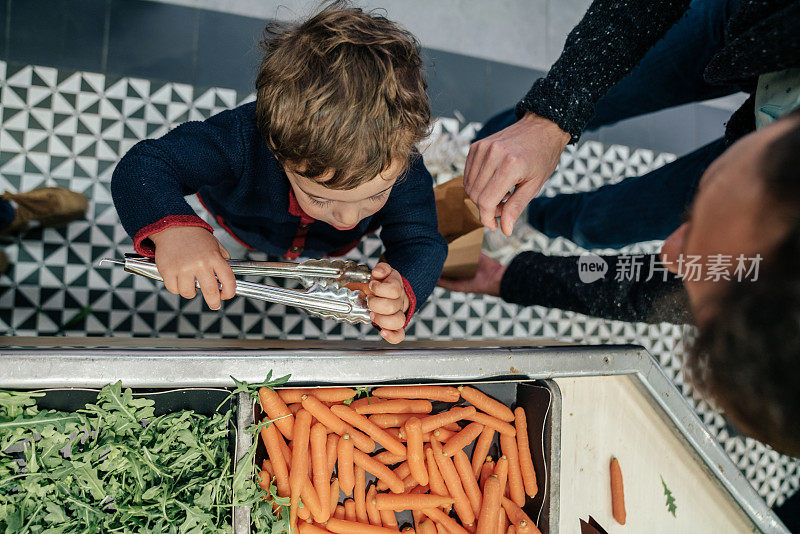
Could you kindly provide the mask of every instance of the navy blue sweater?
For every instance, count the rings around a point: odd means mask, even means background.
[[[140,141],[122,158],[113,174],[111,188],[114,203],[126,232],[133,237],[136,252],[153,257],[154,249],[149,236],[173,225],[196,226],[212,230],[191,208],[183,197],[195,193],[218,222],[248,248],[290,259],[342,254],[356,245],[363,236],[380,228],[380,237],[384,244],[386,261],[403,276],[411,303],[408,318],[431,294],[440,276],[447,253],[447,245],[438,228],[432,178],[425,168],[421,157],[413,158],[409,171],[395,185],[384,207],[373,216],[363,220],[352,230],[342,231],[306,215],[296,202],[284,170],[264,141],[257,127],[254,102],[218,114],[203,122],[186,122],[160,138]]]

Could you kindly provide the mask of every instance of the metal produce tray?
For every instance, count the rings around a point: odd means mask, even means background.
[[[532,382],[508,381],[470,384],[490,396],[509,406],[520,406],[525,410],[528,427],[528,437],[533,451],[533,458],[539,490],[535,498],[528,498],[523,510],[536,521],[542,534],[557,534],[559,515],[559,475],[561,400],[560,392],[556,383],[550,379]],[[240,405],[241,413],[248,415],[239,419],[239,435],[247,435],[246,429],[263,415],[257,402],[250,404],[247,396],[243,396],[240,401],[248,404]],[[235,534],[246,534],[250,532],[249,511],[241,510],[237,516]],[[260,442],[256,452],[254,468],[266,458],[266,449]],[[411,525],[411,513],[398,514],[399,525]],[[494,457],[498,456],[499,440],[495,435],[495,441],[490,452]],[[471,447],[467,453],[471,456]]]
[[[691,448],[709,475],[719,483],[761,532],[788,533],[787,529],[756,492],[651,355],[639,346],[537,346],[533,341],[526,346],[515,340],[514,346],[476,345],[465,341],[405,343],[392,348],[383,343],[356,342],[207,340],[122,339],[32,338],[26,340],[0,337],[0,387],[14,389],[73,386],[96,387],[120,380],[128,387],[173,388],[183,386],[231,387],[231,376],[251,382],[261,382],[270,369],[276,377],[291,373],[291,386],[426,383],[488,381],[522,381],[567,377],[629,375],[663,417],[665,424]]]

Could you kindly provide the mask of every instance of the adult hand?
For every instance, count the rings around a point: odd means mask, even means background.
[[[440,279],[437,285],[450,291],[457,292],[484,294],[495,296],[500,296],[500,291],[501,281],[506,269],[502,264],[484,254],[479,257],[478,268],[474,278],[466,280],[453,280],[444,278]]]
[[[496,217],[500,217],[500,225],[504,235],[510,235],[516,220],[556,168],[561,154],[570,140],[570,135],[561,130],[554,122],[527,112],[518,122],[490,136],[472,144],[465,165],[464,182],[466,193],[478,206],[482,224],[493,231],[497,229]]]

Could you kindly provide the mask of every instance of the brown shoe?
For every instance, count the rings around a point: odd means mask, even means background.
[[[88,206],[88,200],[83,194],[74,192],[64,188],[56,187],[41,187],[25,193],[11,193],[7,192],[2,195],[3,200],[13,200],[17,205],[15,217],[9,227],[3,229],[3,233],[13,233],[20,232],[26,229],[32,221],[37,221],[41,226],[46,227],[62,226],[72,221],[83,218]]]

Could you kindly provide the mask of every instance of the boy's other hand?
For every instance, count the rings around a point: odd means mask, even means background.
[[[190,299],[196,296],[196,280],[209,308],[216,310],[221,307],[221,299],[230,299],[235,295],[236,281],[233,273],[226,260],[230,258],[230,254],[209,231],[198,227],[172,226],[149,237],[155,243],[155,260],[157,268],[164,281],[165,287],[172,293]]]
[[[369,285],[373,295],[367,297],[367,301],[373,323],[379,327],[381,336],[390,343],[395,344],[399,343],[405,338],[404,327],[406,320],[406,313],[410,304],[408,297],[406,293],[401,275],[386,263],[381,262],[371,271],[372,280]]]
[[[479,258],[477,271],[474,277],[470,279],[458,280],[441,278],[437,284],[440,287],[452,292],[458,292],[480,294],[484,294],[499,297],[500,293],[502,278],[507,268],[497,261],[484,254],[482,252]]]

